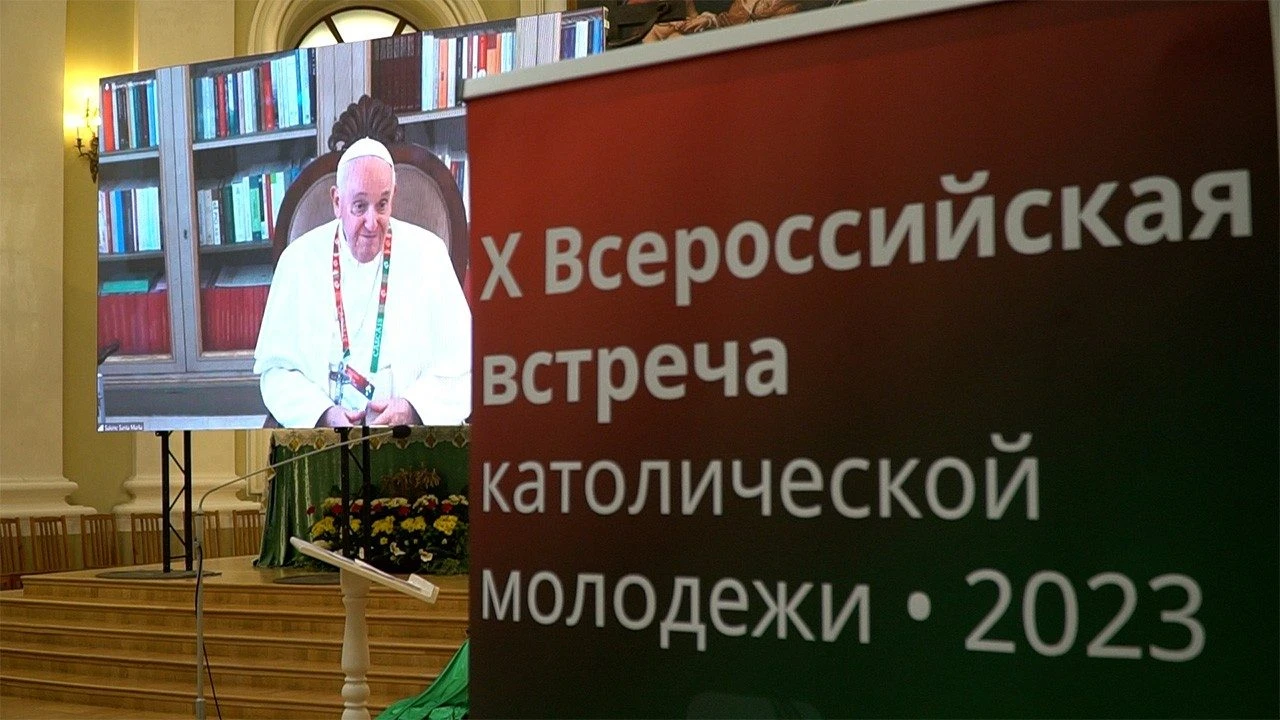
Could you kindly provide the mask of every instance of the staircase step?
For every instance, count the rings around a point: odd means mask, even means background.
[[[195,656],[195,632],[167,631],[139,628],[97,628],[87,633],[81,628],[35,623],[10,622],[7,618],[0,626],[0,643],[6,646],[40,648],[76,647],[83,652],[118,656],[139,653],[159,654],[183,658]],[[224,659],[249,656],[279,664],[315,663],[330,667],[340,667],[342,638],[279,637],[264,645],[261,635],[205,633],[205,651],[212,664]],[[438,674],[457,651],[458,644],[449,642],[427,642],[404,640],[370,640],[370,668],[396,668],[416,673]]]
[[[5,697],[27,697],[157,713],[171,713],[174,718],[192,717],[195,698],[194,682],[158,684],[140,690],[121,683],[88,682],[77,679],[52,679],[24,674],[0,672],[0,687],[4,688]],[[337,717],[343,713],[343,701],[339,694],[334,695],[287,691],[251,694],[225,689],[211,689],[206,685],[204,689],[206,717],[227,720],[279,720],[283,718]],[[371,696],[367,706],[371,716],[376,718],[392,701],[384,701]]]
[[[24,589],[0,592],[0,719],[23,717],[19,707],[53,703],[104,709],[96,714],[55,716],[120,718],[142,713],[179,718],[191,717],[195,710],[195,581],[191,579],[109,579],[97,577],[100,571],[78,571],[26,577]],[[205,680],[205,714],[211,718],[220,716],[213,699],[216,689],[222,719],[336,717],[343,714],[342,646],[347,612],[338,586],[273,582],[300,571],[252,567],[252,557],[212,559],[206,567],[223,574],[202,578],[204,646],[213,682]],[[371,587],[364,613],[369,640],[368,709],[374,717],[392,702],[419,694],[442,671],[466,637],[470,615],[466,576],[439,577],[440,601],[433,605],[382,587]]]
[[[144,604],[157,606],[194,607],[195,579],[153,580],[129,580],[113,579],[108,582],[96,577],[75,577],[55,574],[24,577],[23,597],[34,599],[105,602],[111,604]],[[204,580],[205,604],[228,608],[257,607],[272,603],[282,607],[293,607],[303,602],[311,609],[343,609],[339,585],[298,585],[270,582],[259,584],[219,582],[215,576]],[[469,611],[465,576],[428,576],[441,589],[435,604],[427,604],[389,588],[374,585],[370,590],[367,608],[371,611],[465,614]]]
[[[52,600],[35,600],[18,597],[0,597],[0,612],[6,620],[34,622],[54,620],[63,625],[92,628],[104,624],[118,627],[141,624],[162,629],[194,631],[194,608],[181,606],[148,606]],[[206,632],[275,635],[301,634],[316,637],[342,637],[346,614],[337,611],[283,610],[272,608],[226,608],[205,606],[204,618]],[[370,639],[417,638],[428,641],[461,641],[466,638],[467,615],[414,615],[401,613],[369,611],[366,615]]]
[[[39,676],[69,674],[92,683],[114,681],[137,687],[149,687],[188,682],[195,686],[195,657],[180,659],[170,656],[141,653],[130,656],[89,655],[84,653],[0,645],[0,673]],[[208,663],[214,685],[254,694],[287,691],[303,691],[321,695],[342,692],[344,674],[340,666],[312,664],[284,666],[240,659]],[[384,669],[371,667],[366,675],[372,696],[392,700],[419,693],[434,680],[434,675],[408,673],[398,668]]]
[[[128,710],[89,705],[78,702],[61,702],[35,697],[22,697],[3,695],[0,699],[0,716],[7,720],[84,720],[90,718],[94,720],[174,720],[174,713],[160,713],[137,709]],[[189,712],[181,717],[188,717]]]

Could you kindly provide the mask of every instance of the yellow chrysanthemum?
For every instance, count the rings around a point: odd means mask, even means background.
[[[389,534],[394,531],[395,523],[395,519],[392,517],[385,517],[372,523],[371,527],[373,535],[385,534]]]
[[[453,515],[443,515],[433,523],[433,527],[447,535],[451,535],[456,527],[459,519]]]
[[[402,529],[409,532],[421,532],[426,530],[426,522],[424,518],[420,517],[411,517],[404,520],[401,524]]]

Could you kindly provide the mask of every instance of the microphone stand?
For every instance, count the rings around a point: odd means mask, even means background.
[[[195,514],[194,545],[197,561],[195,600],[196,668],[196,682],[194,708],[196,720],[206,720],[206,711],[204,692],[204,681],[207,670],[204,648],[203,594],[203,562],[204,502],[211,494],[234,484],[321,453],[371,440],[375,438],[391,436],[397,438],[408,437],[408,426],[398,426],[384,431],[346,440],[281,461],[222,483],[205,492],[201,497]]]

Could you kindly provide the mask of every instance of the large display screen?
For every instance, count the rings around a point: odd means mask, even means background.
[[[603,9],[531,16],[313,49],[309,48],[146,71],[102,79],[98,271],[98,425],[100,430],[165,430],[463,423],[470,405],[470,315],[465,297],[469,179],[462,85],[471,79],[602,51]],[[378,137],[395,166],[393,180],[368,174],[381,152],[364,151],[345,173],[337,173],[341,153],[363,136]]]

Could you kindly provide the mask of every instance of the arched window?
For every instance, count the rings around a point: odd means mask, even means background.
[[[318,21],[303,35],[297,47],[313,47],[368,40],[420,31],[413,23],[397,14],[385,10],[363,7],[357,7],[340,10],[326,15]]]

